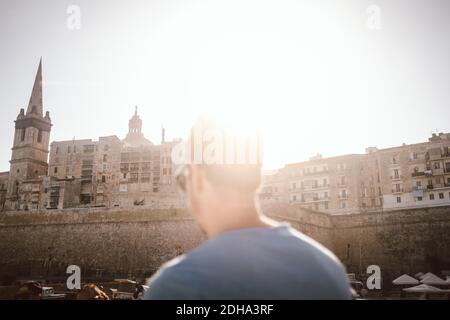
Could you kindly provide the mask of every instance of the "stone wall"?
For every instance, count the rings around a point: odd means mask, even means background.
[[[199,229],[187,212],[175,210],[111,209],[70,209],[56,211],[2,213],[0,221],[0,274],[2,278],[11,279],[35,277],[65,277],[65,268],[71,264],[80,265],[84,276],[116,277],[133,276],[142,277],[149,276],[164,262],[196,246],[202,241],[203,237]]]
[[[434,272],[438,273],[443,270],[450,270],[450,206],[440,207],[391,211],[390,212],[358,214],[342,216],[332,216],[332,227],[333,250],[346,266],[349,272],[365,273],[368,265],[375,264],[380,266],[385,276],[394,277],[402,273],[414,274],[418,272]]]
[[[196,224],[186,210],[153,210],[138,207],[129,209],[112,208],[55,210],[36,212],[8,212],[0,214],[0,281],[43,277],[64,279],[67,265],[73,264],[81,266],[84,277],[112,278],[133,276],[147,277],[166,261],[200,244],[205,239]],[[292,226],[315,239],[334,252],[346,266],[349,272],[364,273],[368,265],[375,264],[382,268],[383,274],[395,276],[402,272],[437,271],[450,268],[450,207],[334,216],[289,206],[272,205],[264,208],[265,213],[276,219],[289,222]]]

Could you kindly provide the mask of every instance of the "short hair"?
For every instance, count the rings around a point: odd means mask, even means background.
[[[197,165],[203,170],[207,179],[215,186],[222,189],[232,189],[244,192],[255,192],[259,186],[261,181],[262,153],[262,145],[260,139],[253,140],[238,136],[232,137],[223,129],[218,127],[211,121],[202,117],[194,125],[191,130],[188,144],[191,150],[190,154],[191,156],[190,163]],[[215,159],[219,159],[219,163],[205,163],[204,156],[212,142],[205,141],[205,135],[209,131],[214,131],[222,135],[222,143],[218,145],[218,151],[213,148],[212,155],[217,152],[221,154]],[[196,143],[200,138],[202,142],[200,150],[196,150]],[[243,145],[243,149],[237,150],[236,144],[241,142],[244,141]],[[196,158],[201,151],[200,158],[202,161],[198,162]],[[234,145],[230,149],[230,143]]]

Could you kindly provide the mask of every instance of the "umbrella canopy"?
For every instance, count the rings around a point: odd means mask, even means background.
[[[448,283],[444,280],[431,273],[429,273],[425,277],[424,276],[420,282],[424,284],[433,285],[447,285]]]
[[[422,276],[425,274],[423,272],[419,272],[415,274],[414,277],[414,278],[419,279],[421,279],[421,275]]]
[[[440,289],[426,284],[421,284],[416,286],[408,288],[404,288],[403,291],[409,292],[426,293],[442,293],[443,290]]]
[[[419,281],[416,279],[406,274],[404,274],[400,276],[392,281],[393,284],[398,285],[414,285],[419,284]]]
[[[430,275],[434,275],[434,274],[430,272],[426,272],[428,273],[423,274],[420,276],[419,277],[420,281],[421,280]]]

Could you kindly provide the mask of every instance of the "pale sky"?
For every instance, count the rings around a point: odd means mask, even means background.
[[[53,123],[50,141],[89,138],[115,134],[124,139],[129,119],[138,105],[146,137],[159,144],[162,123],[169,139],[186,136],[189,128],[198,116],[207,115],[225,124],[261,134],[265,141],[265,169],[274,169],[289,163],[306,160],[317,152],[327,156],[364,152],[367,146],[387,147],[424,141],[435,131],[450,132],[450,1],[384,1],[378,0],[330,1],[234,1],[176,1],[48,0],[44,1],[2,0],[0,4],[0,151],[0,171],[8,171],[16,116],[21,106],[26,109],[40,56],[43,56],[44,110],[49,110]],[[71,4],[80,7],[80,29],[68,29],[68,8]],[[380,29],[368,28],[368,5],[376,5],[380,10]]]

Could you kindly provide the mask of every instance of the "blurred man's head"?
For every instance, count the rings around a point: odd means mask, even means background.
[[[256,213],[255,204],[255,195],[260,184],[261,174],[261,151],[259,139],[231,136],[205,120],[201,120],[193,127],[188,144],[190,148],[190,163],[184,166],[183,172],[179,178],[184,179],[182,183],[186,193],[189,208],[203,230],[210,236],[218,228],[226,228],[227,223],[231,225],[237,222],[252,219]]]

